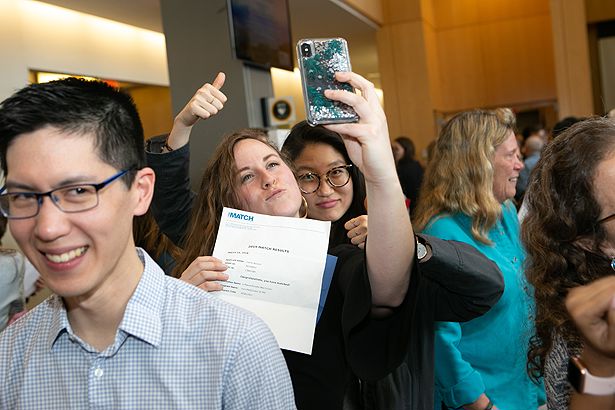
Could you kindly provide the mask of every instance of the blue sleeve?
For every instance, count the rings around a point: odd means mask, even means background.
[[[485,387],[481,375],[467,362],[463,358],[457,347],[462,336],[460,324],[451,322],[438,322],[436,326],[434,345],[436,387],[441,398],[447,406],[456,408],[475,401],[485,390]]]
[[[259,319],[254,322],[246,332],[244,338],[238,346],[236,353],[228,365],[224,385],[223,407],[228,410],[251,409],[255,410],[266,409],[296,409],[292,384],[285,360],[272,333],[266,325]]]
[[[434,356],[436,388],[441,398],[447,406],[456,408],[474,401],[486,390],[481,376],[468,362],[464,360],[458,348],[462,335],[460,323],[451,322],[437,322],[436,327],[434,345]],[[476,243],[469,232],[470,220],[462,216],[455,217],[449,216],[444,216],[432,221],[423,232],[443,239],[461,241],[480,248]],[[465,222],[469,226],[462,226]]]
[[[423,229],[422,233],[437,237],[438,238],[448,240],[454,240],[466,243],[476,247],[476,244],[469,232],[470,224],[469,218],[466,218],[462,216],[455,218],[451,216],[441,216],[434,219]],[[463,223],[467,223],[467,228],[460,225]]]

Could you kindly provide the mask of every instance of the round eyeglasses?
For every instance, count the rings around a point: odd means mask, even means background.
[[[311,172],[303,174],[298,177],[298,183],[301,191],[306,194],[310,194],[315,192],[319,189],[322,177],[324,176],[326,181],[331,187],[336,188],[343,187],[349,182],[350,178],[349,168],[351,168],[352,164],[335,167],[323,174],[319,174]]]
[[[4,192],[7,187],[3,187],[0,191],[0,211],[7,219],[25,219],[34,217],[39,213],[44,197],[48,196],[57,208],[66,213],[76,213],[86,211],[95,208],[99,202],[99,197],[98,192],[106,186],[118,179],[135,168],[123,170],[98,184],[79,184],[60,187],[44,193],[28,192]]]

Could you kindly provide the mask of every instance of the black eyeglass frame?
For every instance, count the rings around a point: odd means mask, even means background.
[[[322,177],[324,176],[327,183],[333,188],[339,188],[347,185],[351,178],[352,177],[348,169],[352,167],[352,164],[347,164],[332,168],[325,173],[319,174],[313,172],[309,172],[298,176],[299,186],[300,190],[305,194],[310,194],[316,192],[320,188],[321,184]],[[332,182],[330,178],[330,174],[335,171],[341,169],[347,170],[348,174],[348,179],[343,184],[337,185]],[[316,188],[311,191],[306,191],[302,188],[300,181],[302,180],[300,179],[308,175],[316,177],[318,182]]]
[[[112,176],[97,184],[90,184],[86,183],[80,184],[75,184],[59,187],[44,193],[30,192],[16,192],[6,193],[6,186],[3,186],[0,190],[0,198],[17,195],[28,195],[36,198],[37,208],[34,214],[27,216],[10,216],[8,210],[5,210],[0,200],[0,212],[6,219],[27,219],[35,217],[39,214],[44,197],[49,197],[54,205],[61,211],[67,213],[76,213],[88,211],[98,206],[99,202],[99,191],[108,185],[130,172],[136,170],[136,166],[120,171]],[[63,209],[53,194],[58,191],[87,186],[94,188],[96,195],[96,203],[89,207],[82,209],[72,211]]]

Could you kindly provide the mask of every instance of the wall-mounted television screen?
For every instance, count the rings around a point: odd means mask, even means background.
[[[229,0],[229,15],[234,48],[236,57],[249,64],[265,68],[275,67],[288,70],[293,70],[293,49],[291,42],[290,22],[288,0]]]

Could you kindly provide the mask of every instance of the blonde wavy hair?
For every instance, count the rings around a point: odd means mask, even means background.
[[[512,111],[506,107],[493,110],[473,110],[457,114],[447,122],[436,141],[432,158],[426,170],[421,189],[419,202],[414,214],[413,223],[417,230],[422,230],[432,218],[445,213],[463,213],[472,219],[471,234],[477,241],[487,244],[492,244],[487,235],[489,230],[501,216],[501,205],[493,194],[493,160],[495,148],[506,140],[515,127],[515,117]]]

